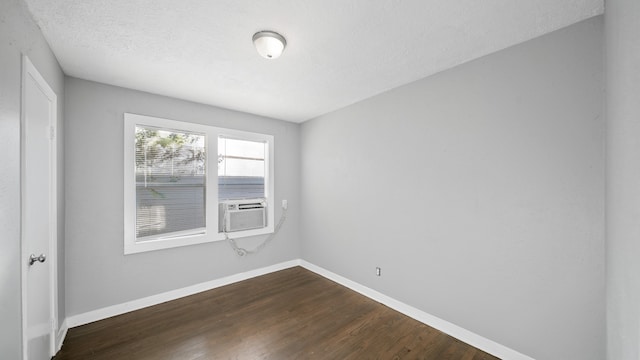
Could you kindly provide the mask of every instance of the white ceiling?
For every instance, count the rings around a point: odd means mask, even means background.
[[[262,0],[25,0],[67,75],[76,77],[300,123],[393,88],[602,13],[604,0]],[[265,60],[257,54],[251,41],[252,35],[259,30],[274,30],[287,37],[288,46],[280,59]]]

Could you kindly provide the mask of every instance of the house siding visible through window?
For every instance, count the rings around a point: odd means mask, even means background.
[[[265,198],[265,167],[266,143],[241,139],[231,138],[220,136],[218,139],[218,197],[219,201],[239,199]]]

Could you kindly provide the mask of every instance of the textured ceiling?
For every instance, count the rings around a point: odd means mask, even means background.
[[[290,121],[300,122],[340,108],[398,86],[602,13],[604,0],[259,0],[25,0],[67,75]],[[282,57],[276,60],[268,60],[258,56],[251,41],[252,35],[259,30],[274,30],[286,36],[288,44]]]

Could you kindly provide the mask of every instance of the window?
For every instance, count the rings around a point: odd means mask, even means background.
[[[218,193],[219,200],[247,199],[265,197],[264,185],[265,181],[265,156],[268,143],[228,138],[221,136],[218,139]]]
[[[125,254],[168,248],[221,240],[225,238],[222,229],[222,202],[258,199],[265,205],[265,226],[233,232],[233,238],[271,233],[274,227],[273,214],[274,205],[273,192],[273,136],[234,130],[125,113],[124,187],[125,191]]]
[[[135,152],[136,202],[136,238],[140,240],[203,233],[205,226],[205,197],[206,193],[205,134],[163,129],[153,127],[136,125],[135,130]]]

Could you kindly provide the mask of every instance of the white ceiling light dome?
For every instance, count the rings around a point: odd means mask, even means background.
[[[259,54],[265,58],[270,59],[275,59],[279,57],[282,53],[287,44],[285,38],[281,35],[273,31],[259,31],[253,35],[253,41],[256,48]]]

